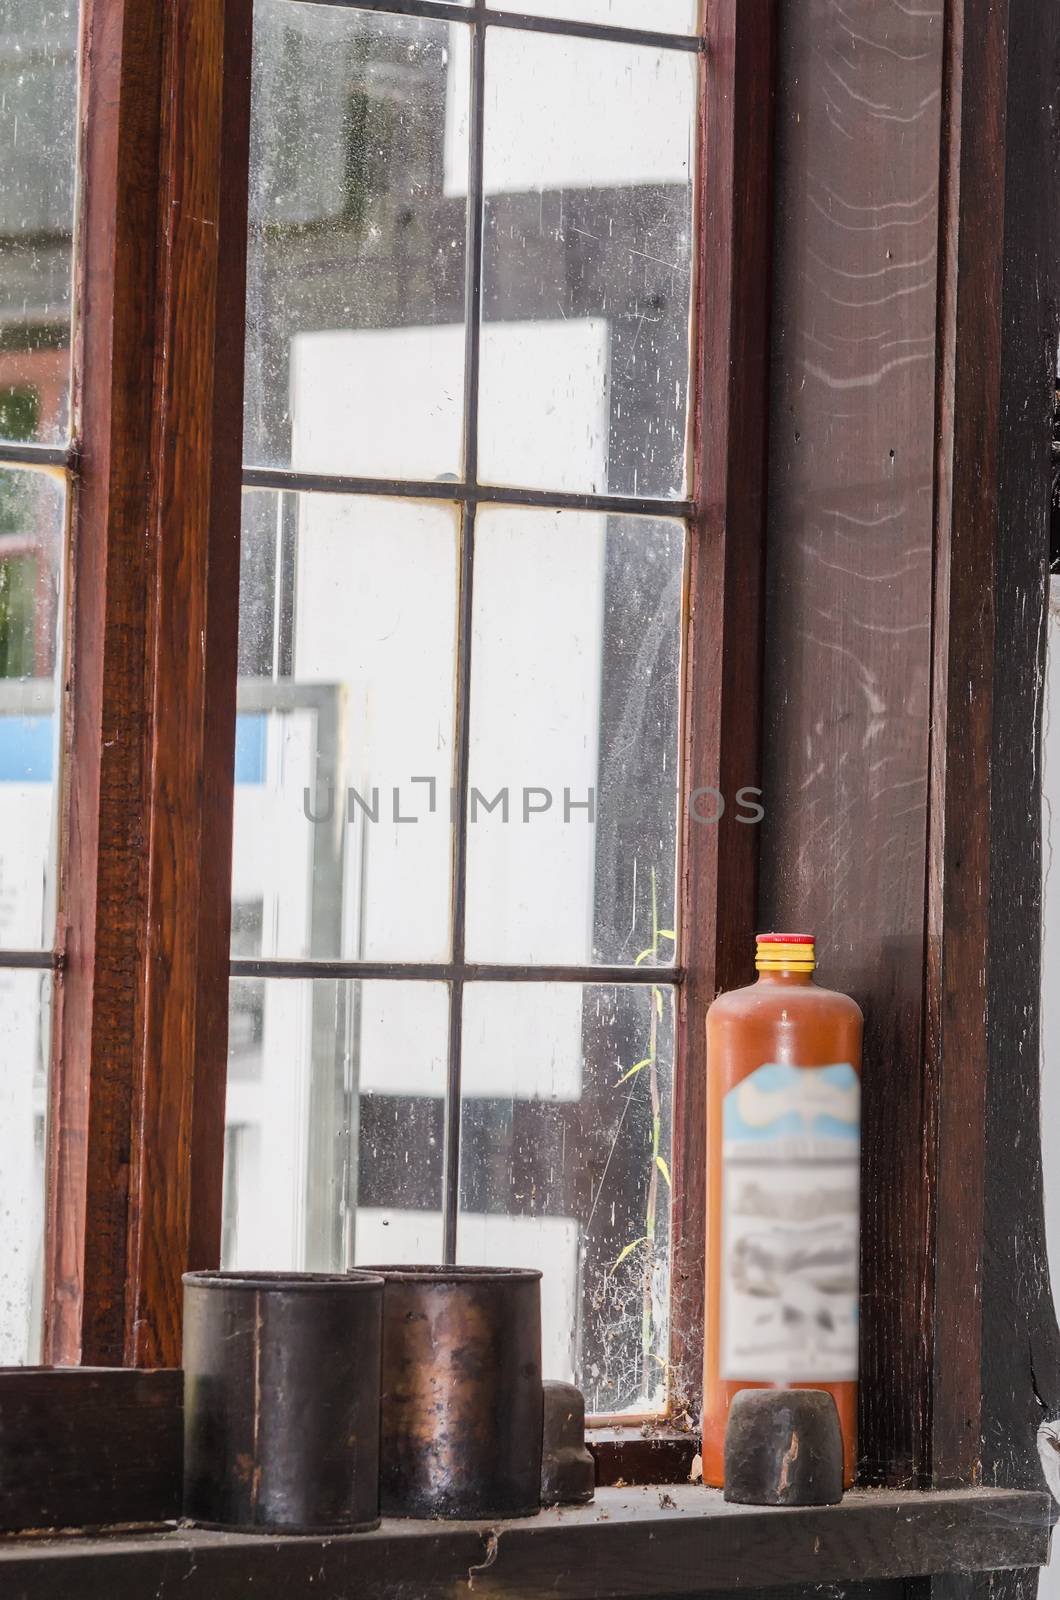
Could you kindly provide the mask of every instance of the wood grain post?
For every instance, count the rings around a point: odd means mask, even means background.
[[[923,1305],[929,1416],[922,1476],[939,1487],[982,1481],[1016,1487],[1040,1483],[1035,1437],[1038,1423],[1060,1412],[1060,1343],[1049,1282],[1044,1230],[1039,1103],[1041,880],[1041,728],[1060,257],[1057,132],[1060,97],[1060,17],[1050,0],[950,0],[947,10],[940,305],[934,705],[928,902],[926,1163],[931,1275]],[[1036,1576],[1012,1573],[1003,1580],[1009,1593],[1033,1592]]]
[[[919,1413],[926,1419],[919,1474],[942,1483],[976,1482],[980,1474],[981,1236],[988,1038],[988,923],[991,886],[990,782],[999,500],[999,452],[1008,24],[1008,0],[951,0],[946,12],[940,212],[938,416],[935,499],[935,598],[927,899],[925,1083],[926,1271],[919,1312],[927,1361]],[[950,1308],[949,1327],[937,1338],[936,1319],[943,1305]]]
[[[66,706],[66,787],[58,943],[62,958],[51,1103],[45,1344],[49,1360],[172,1366],[180,1359],[180,1273],[215,1263],[219,1248],[238,590],[239,508],[251,0],[87,0],[83,17],[82,165],[75,401],[81,468],[73,520]]]

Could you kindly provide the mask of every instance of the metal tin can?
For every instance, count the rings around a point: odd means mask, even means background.
[[[379,1525],[379,1444],[382,1278],[364,1272],[335,1275],[268,1272],[197,1272],[184,1275],[185,1458],[183,1511],[188,1519],[208,1526],[280,1533],[356,1532]]]
[[[540,1271],[462,1266],[430,1267],[383,1267],[368,1268],[384,1277],[381,1467],[381,1502],[383,1514],[419,1518],[495,1518],[533,1515],[540,1509],[543,1397],[541,1370]]]

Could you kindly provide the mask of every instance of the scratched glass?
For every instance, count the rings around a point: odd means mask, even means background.
[[[445,984],[414,982],[235,978],[231,985],[223,1217],[222,1266],[234,1268],[342,1271],[358,1262],[392,1259],[430,1262],[442,1259],[442,1166],[449,998]],[[242,947],[251,953],[253,936]]]
[[[445,960],[450,950],[451,856],[450,814],[456,645],[457,513],[450,504],[353,496],[248,491],[244,497],[233,877],[234,900],[262,901],[263,954],[267,956],[385,960]]]
[[[543,1270],[543,1366],[548,1375],[578,1384],[593,1415],[659,1411],[665,1407],[669,1332],[671,1136],[675,994],[666,986],[472,983],[464,991],[460,1192],[458,1260],[488,1264],[537,1267]]]
[[[290,0],[258,0],[255,10],[247,315],[246,456],[251,464],[355,476],[429,478],[460,472],[462,451],[465,261],[469,94],[466,51],[454,54],[450,35],[466,31],[439,20],[369,13],[343,6],[290,4]]]
[[[494,9],[517,10],[524,15],[562,18],[608,26],[687,35],[699,31],[700,0],[518,0],[518,5],[506,0],[487,0],[487,4]]]
[[[60,751],[59,706],[61,583],[65,529],[65,486],[60,478],[35,471],[0,468],[0,965],[4,949],[48,949],[53,943],[57,865],[57,775]]]
[[[40,1361],[45,1197],[45,1173],[48,1063],[50,1052],[52,979],[50,973],[0,968],[0,1130],[0,1219],[0,1367],[34,1364]]]
[[[0,201],[0,438],[6,442],[65,443],[69,433],[70,335],[74,185],[77,120],[78,7],[75,0],[5,0],[0,15],[0,147],[5,153]]]
[[[685,491],[688,430],[689,350],[697,61],[694,53],[494,28],[487,35],[485,95],[485,186],[484,296],[479,415],[479,470],[484,481],[556,490],[679,498]]]
[[[679,685],[684,526],[678,521],[597,514],[482,507],[476,525],[468,814],[467,949],[470,960],[546,964],[669,964],[673,960],[678,799]]]
[[[53,944],[57,843],[61,578],[64,567],[66,487],[60,478],[12,465],[0,468],[0,1060],[0,1366],[39,1362],[41,1341],[47,1091],[52,983],[50,972],[4,967],[5,951],[49,949]],[[77,87],[78,8],[75,0],[5,0],[0,10],[0,144],[5,156],[0,193],[0,440],[6,447],[63,446],[69,438],[71,284]]]

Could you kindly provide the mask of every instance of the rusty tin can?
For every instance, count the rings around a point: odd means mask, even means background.
[[[278,1533],[357,1532],[379,1525],[379,1441],[382,1278],[364,1272],[336,1275],[267,1272],[197,1272],[184,1275],[185,1464],[184,1515],[206,1526]]]
[[[381,1504],[384,1515],[420,1518],[501,1518],[533,1515],[540,1509],[543,1409],[541,1350],[540,1272],[532,1270],[455,1266],[435,1267],[370,1267],[384,1277],[381,1467]]]

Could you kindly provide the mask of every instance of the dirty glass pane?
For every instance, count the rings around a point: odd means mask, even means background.
[[[690,35],[698,30],[699,0],[518,0],[517,7],[509,4],[509,0],[486,0],[492,9],[516,9],[524,15],[561,17],[589,23]]]
[[[456,63],[450,36],[465,30],[441,21],[274,0],[259,0],[255,7],[245,429],[246,456],[250,463],[352,475],[427,478],[460,471],[462,449],[464,281],[469,97],[465,50]]]
[[[392,960],[445,960],[450,950],[451,852],[450,815],[454,705],[458,517],[446,504],[251,490],[244,497],[233,883],[233,901],[260,904],[262,954],[268,956]]]
[[[52,981],[50,973],[0,969],[0,1131],[0,1366],[34,1364],[40,1360],[44,1223],[47,1074],[50,1050]]]
[[[468,823],[467,950],[471,961],[552,963],[663,964],[673,961],[678,794],[679,676],[684,529],[680,522],[594,514],[485,507],[476,524]]]
[[[388,1260],[437,1261],[441,1257],[443,1108],[446,1078],[448,995],[446,985],[410,982],[236,978],[231,985],[222,1261],[226,1268],[342,1270],[357,1262]],[[244,941],[244,953],[252,953],[253,935]]]
[[[693,173],[697,59],[694,54],[494,28],[487,34],[484,183],[486,192],[484,302],[479,419],[480,474],[485,481],[558,490],[680,497],[686,486]]]
[[[65,488],[61,477],[32,471],[0,468],[0,949],[50,949],[53,943],[56,876],[56,804],[59,749],[58,639],[65,519]]]
[[[0,146],[5,156],[0,191],[0,439],[10,442],[64,443],[69,429],[69,359],[77,83],[78,7],[75,0],[4,0],[0,8]]]
[[[543,1270],[543,1366],[547,1375],[579,1384],[592,1414],[657,1411],[665,1405],[669,1331],[671,1128],[674,1021],[674,992],[666,987],[482,983],[465,988],[462,1065],[461,1178],[458,1260],[469,1263],[534,1266]]]

